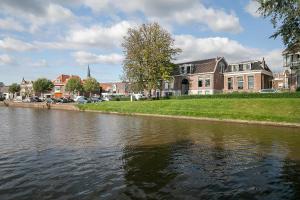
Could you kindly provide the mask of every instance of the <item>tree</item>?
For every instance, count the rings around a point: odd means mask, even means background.
[[[279,36],[281,36],[284,43],[286,46],[291,47],[295,45],[299,45],[300,41],[300,1],[298,0],[256,0],[259,4],[258,12],[266,18],[271,16],[271,22],[276,29],[275,33],[270,38],[276,38]]]
[[[123,79],[130,82],[133,91],[139,92],[146,89],[151,96],[151,89],[161,89],[161,81],[169,79],[174,68],[174,66],[171,62],[174,58],[174,56],[181,52],[182,49],[174,48],[174,40],[168,32],[162,28],[160,26],[158,23],[151,23],[149,24],[144,24],[137,28],[130,28],[128,31],[127,36],[125,36],[122,45],[124,49],[125,59],[123,65]]]
[[[17,93],[19,93],[21,89],[19,84],[15,83],[13,83],[13,84],[9,86],[9,92],[13,94],[14,95]]]
[[[76,77],[73,77],[69,79],[66,85],[66,91],[71,92],[74,94],[74,93],[79,92],[83,90],[83,87],[80,79]]]
[[[83,87],[85,92],[89,93],[89,94],[91,98],[92,93],[99,93],[100,91],[100,86],[96,79],[93,78],[89,78],[84,82]]]
[[[49,91],[53,89],[54,86],[52,82],[51,81],[44,78],[39,78],[41,79],[36,79],[38,80],[34,81],[33,86],[34,91],[38,93],[44,93]]]

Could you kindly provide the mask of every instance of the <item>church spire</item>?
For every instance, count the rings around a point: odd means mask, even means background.
[[[87,74],[87,78],[90,78],[91,77],[90,72],[90,68],[88,64]]]

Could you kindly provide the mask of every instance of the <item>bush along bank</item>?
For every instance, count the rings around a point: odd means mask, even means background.
[[[176,96],[162,97],[162,99],[179,99],[177,100],[184,99],[202,99],[221,98],[219,99],[225,98],[223,99],[232,98],[300,98],[300,92],[290,93],[287,92],[283,93],[233,93],[223,94],[205,95],[188,95]]]

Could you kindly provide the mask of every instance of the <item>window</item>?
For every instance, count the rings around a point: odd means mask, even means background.
[[[204,80],[200,79],[198,81],[198,87],[203,87],[203,81]]]
[[[238,71],[238,65],[233,65],[233,71]]]
[[[61,91],[61,90],[60,86],[55,86],[55,88],[54,88],[56,93],[62,92]]]
[[[238,89],[243,89],[243,77],[238,77]]]
[[[248,64],[244,64],[243,66],[244,70],[250,70],[251,68],[251,64],[249,62]]]
[[[169,82],[165,82],[165,90],[168,90],[169,88]]]
[[[248,89],[254,89],[254,77],[252,76],[248,76]]]
[[[228,78],[228,90],[233,89],[232,78]]]
[[[183,67],[181,67],[181,74],[184,74],[185,72],[185,68]]]
[[[187,73],[191,73],[191,67],[189,66],[187,66]]]
[[[243,71],[243,65],[241,63],[239,66],[239,71]]]
[[[205,80],[205,87],[210,87],[210,79],[209,78]]]
[[[224,63],[222,62],[219,64],[220,68],[220,72],[223,73],[224,73],[225,67]]]

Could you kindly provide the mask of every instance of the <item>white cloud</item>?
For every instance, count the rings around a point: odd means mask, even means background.
[[[259,5],[259,3],[258,2],[254,0],[250,0],[248,4],[247,4],[245,8],[246,12],[247,12],[254,17],[260,17],[260,15],[258,11]]]
[[[36,47],[30,43],[24,42],[20,40],[15,39],[10,37],[7,37],[2,40],[0,40],[0,49],[2,49],[8,51],[25,51],[34,50]]]
[[[94,12],[101,13],[106,12],[112,10],[125,12],[127,14],[133,14],[139,12],[143,13],[148,20],[153,21],[157,21],[163,24],[171,24],[175,23],[183,25],[195,23],[199,25],[204,25],[216,32],[225,32],[238,33],[243,30],[239,22],[239,18],[233,13],[228,13],[221,9],[216,9],[209,7],[205,6],[196,0],[163,0],[165,1],[157,0],[133,0],[129,1],[119,0],[112,1],[82,0],[82,4],[91,8]]]
[[[282,60],[281,51],[283,50],[278,49],[271,51],[266,52],[260,49],[253,48],[245,46],[234,40],[231,40],[225,37],[198,38],[191,35],[176,35],[175,38],[175,45],[183,50],[182,54],[178,56],[176,62],[183,62],[187,61],[203,59],[220,57],[224,57],[229,62],[236,62],[250,60],[262,60],[263,56],[271,70],[277,71],[281,69],[282,64]]]
[[[10,56],[6,54],[2,54],[1,56],[0,54],[0,65],[4,65],[13,64],[14,62],[13,58]]]
[[[71,10],[62,6],[59,4],[55,4],[48,1],[28,0],[24,1],[14,0],[2,0],[0,4],[0,8],[4,15],[13,16],[18,19],[22,21],[25,25],[29,25],[29,29],[25,31],[29,31],[34,33],[44,26],[62,23],[69,24],[66,22],[71,22],[75,17]]]
[[[119,46],[123,37],[127,32],[128,28],[131,27],[131,23],[127,21],[123,21],[109,27],[99,26],[93,26],[89,28],[82,29],[76,30],[71,30],[67,36],[66,38],[66,42],[70,44],[78,45],[83,46],[97,46],[98,48],[107,49]]]
[[[48,63],[45,59],[41,59],[43,60],[40,60],[31,64],[31,66],[36,67],[48,67]]]
[[[14,19],[12,18],[3,18],[5,19],[0,19],[0,29],[7,30],[15,31],[19,31],[20,32],[25,30],[24,26],[20,23]]]
[[[265,59],[266,62],[273,72],[283,71],[283,66],[282,49],[276,49],[265,53],[264,55]]]
[[[121,64],[121,63],[123,60],[123,56],[119,54],[113,54],[103,55],[99,55],[88,52],[82,51],[78,51],[73,54],[74,59],[75,57],[76,62],[80,64],[80,65],[95,64]]]

